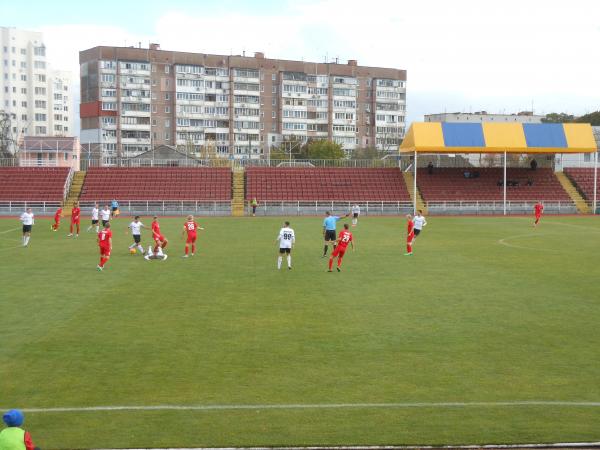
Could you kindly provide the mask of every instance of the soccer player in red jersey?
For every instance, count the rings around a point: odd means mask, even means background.
[[[329,268],[328,272],[332,272],[333,263],[333,259],[337,256],[337,271],[341,273],[341,267],[342,261],[348,245],[350,243],[354,252],[354,245],[352,233],[349,230],[349,225],[344,223],[343,229],[340,233],[338,237],[337,244],[330,257],[329,262]]]
[[[414,223],[410,214],[406,215],[407,219],[407,253],[403,254],[406,256],[411,256],[412,254],[412,249],[413,241],[415,236],[414,229]]]
[[[162,250],[166,247],[168,242],[166,238],[161,234],[160,227],[157,216],[153,216],[153,221],[151,225],[153,239],[155,240],[154,254],[160,257],[164,256]]]
[[[203,230],[194,220],[193,216],[189,215],[186,222],[183,227],[182,236],[183,234],[184,238],[187,232],[186,246],[185,244],[185,255],[183,255],[184,259],[188,257],[190,244],[191,246],[191,255],[194,256],[196,247],[197,231],[198,229]]]
[[[76,226],[76,237],[78,237],[80,230],[80,215],[81,211],[79,206],[79,202],[75,202],[73,205],[71,216],[70,234],[67,236],[73,236],[74,226]]]
[[[97,241],[99,246],[100,252],[100,262],[97,268],[98,271],[102,271],[106,262],[109,260],[112,247],[112,232],[110,229],[110,223],[107,223],[102,230],[98,233],[98,237]]]
[[[535,217],[534,227],[537,227],[538,224],[542,215],[544,207],[541,201],[538,201],[535,205],[534,207]]]
[[[51,227],[51,228],[53,231],[57,231],[59,227],[62,214],[62,207],[58,206],[60,207],[56,210],[54,218],[54,223]]]

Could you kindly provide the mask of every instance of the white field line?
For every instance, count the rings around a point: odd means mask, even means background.
[[[288,450],[343,450],[347,449],[362,450],[414,450],[429,449],[433,450],[438,449],[461,449],[468,450],[472,449],[476,450],[483,449],[525,449],[548,448],[562,448],[566,449],[577,448],[596,448],[600,447],[600,442],[580,442],[578,443],[560,443],[538,444],[506,444],[484,445],[463,445],[441,446],[395,446],[391,445],[373,446],[314,446],[300,447],[296,446],[286,447],[211,447],[189,448],[173,448],[139,449],[118,449],[121,450],[273,450],[278,448]],[[101,450],[111,450],[109,449],[98,449]]]
[[[14,229],[5,230],[0,232],[0,234],[4,234],[16,231],[22,229],[20,228],[12,228]]]
[[[542,236],[548,235],[550,233],[539,233],[541,234],[533,233],[523,234],[515,235],[503,238],[498,240],[497,243],[504,246],[512,248],[531,250],[550,252],[558,252],[552,249],[544,247],[537,247],[525,246],[514,244],[509,243],[508,241],[525,237]]]
[[[492,408],[501,407],[586,407],[596,408],[600,407],[600,402],[574,401],[500,401],[498,402],[425,402],[403,403],[342,403],[320,404],[242,404],[186,405],[153,405],[149,406],[137,405],[129,405],[74,407],[22,408],[23,412],[34,413],[58,413],[81,412],[122,411],[220,411],[243,410],[294,410],[317,409],[375,409],[380,408],[384,409],[421,408],[453,408],[476,407]]]

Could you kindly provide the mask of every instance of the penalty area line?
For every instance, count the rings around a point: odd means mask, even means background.
[[[348,403],[314,404],[236,404],[192,405],[152,405],[148,406],[136,405],[97,406],[75,407],[22,408],[22,411],[30,413],[53,413],[123,411],[222,411],[245,410],[296,410],[319,409],[372,409],[385,408],[389,409],[416,408],[457,408],[480,407],[486,408],[507,407],[588,407],[596,408],[600,406],[600,402],[570,401],[500,401],[498,402],[441,402],[387,403]]]
[[[22,229],[20,228],[15,228],[11,229],[2,231],[0,231],[0,234],[4,234],[16,231]]]

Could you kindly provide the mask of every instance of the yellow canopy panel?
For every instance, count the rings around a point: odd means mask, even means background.
[[[412,124],[400,148],[400,153],[418,152],[425,153],[501,153],[505,152],[512,153],[588,153],[598,151],[590,124],[555,124],[489,123],[470,123],[420,122]]]

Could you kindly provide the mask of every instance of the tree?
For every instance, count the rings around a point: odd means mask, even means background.
[[[11,122],[10,115],[4,111],[0,111],[0,158],[9,158],[13,157],[16,149],[16,142],[11,132]]]
[[[542,122],[545,123],[570,123],[575,121],[575,116],[564,113],[550,113],[545,116],[545,118],[542,118]]]
[[[600,126],[600,111],[594,111],[596,112],[589,113],[579,117],[575,119],[575,122],[582,123],[589,123],[593,126]]]
[[[365,148],[358,148],[353,151],[351,158],[354,159],[380,159],[388,154],[386,151],[377,149],[376,147],[369,147]]]
[[[307,147],[309,159],[340,159],[344,158],[345,154],[340,144],[331,141],[325,140],[317,140],[309,143]]]

